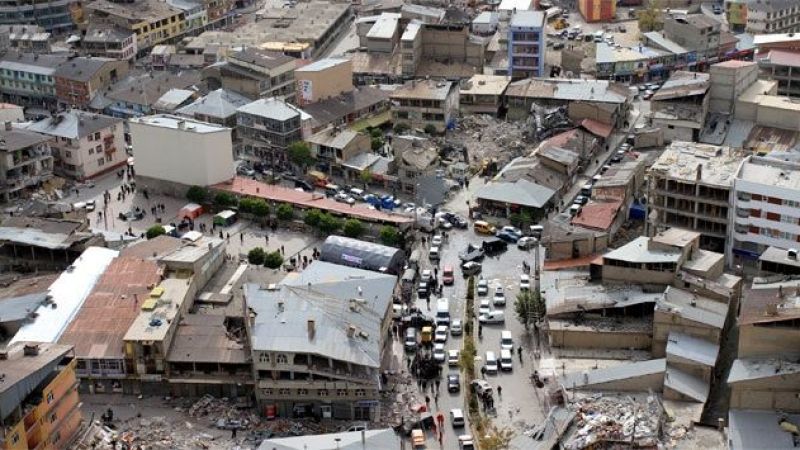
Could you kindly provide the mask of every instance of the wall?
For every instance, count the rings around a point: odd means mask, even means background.
[[[136,149],[136,168],[137,176],[151,177],[189,185],[209,186],[231,179],[234,175],[233,155],[230,129],[225,128],[218,132],[206,133],[199,133],[143,124],[135,121],[130,121],[130,130],[132,144]],[[191,170],[187,170],[187,164],[191,165]]]
[[[298,107],[304,104],[311,103],[330,97],[335,97],[343,93],[353,91],[352,74],[352,64],[351,60],[345,60],[344,62],[338,63],[332,67],[317,71],[311,72],[295,71],[295,79],[297,84],[296,93]],[[310,95],[304,95],[303,92],[308,92],[309,89],[304,89],[304,86],[310,84]]]
[[[730,407],[737,409],[756,409],[779,410],[786,412],[800,412],[800,399],[797,394],[800,390],[800,374],[770,377],[768,378],[731,383]]]
[[[664,379],[664,372],[652,374],[617,380],[605,383],[593,384],[588,391],[610,391],[633,392],[661,391]],[[564,387],[569,388],[569,386]]]
[[[617,116],[615,108],[611,108],[607,105],[603,104],[588,102],[570,102],[568,105],[568,112],[569,118],[576,122],[586,118],[596,120],[605,124],[612,125],[616,125]]]
[[[580,0],[578,4],[579,11],[586,21],[587,22],[610,21],[614,21],[616,14],[616,0]]]
[[[795,329],[747,325],[739,327],[739,336],[738,357],[743,358],[772,355],[782,353],[789,349],[795,349],[800,348],[800,329]]]
[[[653,357],[663,357],[666,352],[667,338],[670,332],[679,332],[691,336],[707,340],[711,342],[718,343],[720,339],[720,329],[689,320],[685,319],[677,314],[671,313],[656,309],[654,313],[652,353]]]
[[[687,126],[682,126],[673,124],[674,121],[670,120],[662,120],[655,118],[652,121],[652,126],[660,128],[663,132],[663,137],[665,142],[679,141],[690,142],[694,142],[693,133],[694,129]]]
[[[614,266],[604,264],[602,270],[602,277],[604,281],[631,282],[636,283],[646,279],[648,283],[669,285],[673,282],[675,275],[671,270],[665,272]]]
[[[648,332],[620,332],[596,330],[589,331],[575,328],[571,329],[556,329],[550,328],[548,332],[550,343],[553,347],[568,348],[593,349],[650,349],[652,342],[652,338]]]
[[[577,253],[577,257],[582,257],[597,254],[605,251],[608,247],[608,240],[609,238],[607,234],[599,234],[595,235],[570,236],[561,238],[549,239],[545,239],[544,244],[546,248],[548,260],[572,259],[574,250]]]

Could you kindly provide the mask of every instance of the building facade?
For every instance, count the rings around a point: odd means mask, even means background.
[[[75,370],[76,360],[72,346],[43,343],[26,343],[15,343],[2,351],[3,359],[4,382],[0,390],[0,397],[2,404],[0,423],[3,427],[3,435],[0,435],[0,444],[4,450],[54,450],[67,448],[79,429],[82,418]]]
[[[391,111],[392,121],[395,125],[404,124],[411,128],[423,129],[430,125],[434,127],[437,132],[443,132],[450,125],[457,115],[459,106],[459,91],[458,84],[449,81],[422,80],[408,82],[391,93],[390,98],[392,102]]]
[[[0,6],[0,24],[14,25],[33,24],[40,26],[49,32],[64,33],[75,29],[77,24],[83,22],[83,11],[80,2],[73,0],[61,0],[51,1],[37,0],[31,1],[13,0]]]
[[[0,90],[5,101],[29,107],[49,109],[55,107],[57,103],[55,73],[59,66],[67,60],[67,56],[55,55],[42,55],[26,53],[8,52],[0,61]]]
[[[46,181],[50,180],[53,175],[53,159],[50,146],[51,138],[40,134],[24,130],[12,129],[10,123],[6,123],[0,134],[1,141],[0,146],[0,200],[4,203],[24,198],[37,189]]]
[[[296,104],[299,106],[338,96],[353,91],[352,70],[352,61],[342,58],[326,58],[297,69],[294,75],[297,83],[296,92]]]
[[[302,140],[303,134],[303,118],[305,113],[295,107],[278,99],[270,98],[257,100],[241,107],[237,111],[237,137],[242,140],[242,155],[255,161],[265,160],[274,164],[282,164],[288,161],[286,150],[290,144]]]
[[[768,1],[750,0],[746,0],[746,32],[754,34],[792,33],[800,31],[800,7],[795,0],[772,0]],[[731,8],[729,6],[728,10],[730,15]]]
[[[54,172],[58,175],[77,180],[85,180],[119,168],[127,163],[128,156],[125,150],[126,146],[122,119],[76,110],[70,110],[32,124],[27,129],[52,138],[51,148],[54,159]]]
[[[129,67],[127,61],[114,59],[91,57],[77,57],[62,63],[54,73],[56,85],[56,96],[59,102],[63,105],[75,107],[86,108],[96,95],[122,78],[128,73]]]
[[[241,51],[229,54],[225,63],[209,67],[203,71],[203,78],[208,82],[211,89],[222,88],[235,91],[251,98],[261,98],[274,97],[287,101],[293,101],[295,94],[295,78],[294,74],[296,63],[294,58],[279,53],[264,51],[250,46]]]
[[[771,246],[783,249],[793,249],[800,248],[800,199],[797,194],[800,184],[800,164],[756,156],[749,156],[742,164],[734,181],[734,222],[730,230],[729,244],[730,248],[730,262],[741,262],[754,265],[762,253]]]
[[[588,22],[611,21],[615,19],[617,2],[613,0],[580,0],[578,3],[578,8],[584,19]]]
[[[136,35],[138,52],[149,50],[152,46],[177,38],[188,30],[184,11],[170,6],[165,2],[161,2],[154,0],[137,0],[123,5],[104,0],[98,0],[85,6],[89,13],[89,21],[94,24],[99,24],[116,27]]]
[[[512,17],[508,29],[508,49],[509,75],[514,79],[544,76],[545,32],[544,26],[545,24],[544,13],[537,11],[518,11]]]
[[[92,56],[112,58],[121,60],[130,61],[134,59],[137,53],[137,38],[134,32],[117,27],[111,26],[89,27],[81,42],[81,47],[86,53]]]

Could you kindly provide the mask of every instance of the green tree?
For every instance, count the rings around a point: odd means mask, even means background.
[[[404,133],[410,129],[409,125],[406,123],[401,122],[394,125],[394,129],[395,133],[400,134]]]
[[[360,178],[362,182],[366,185],[370,184],[372,182],[373,176],[372,172],[368,169],[364,169],[359,175]]]
[[[401,237],[399,233],[396,228],[388,225],[385,225],[380,229],[379,234],[379,238],[382,244],[384,245],[396,247],[400,244]]]
[[[533,220],[532,216],[526,211],[521,211],[523,212],[511,214],[509,217],[509,220],[512,225],[521,229],[525,229],[526,226],[532,224]]]
[[[660,2],[657,0],[650,0],[648,4],[647,8],[638,11],[638,19],[639,29],[641,33],[653,31],[658,31],[663,27],[662,8]]]
[[[231,207],[237,205],[237,201],[236,197],[232,194],[227,192],[218,192],[214,198],[214,202],[218,207],[225,208]]]
[[[382,138],[378,137],[372,137],[371,140],[371,148],[374,152],[375,151],[379,150],[384,145],[384,141]]]
[[[546,313],[546,304],[538,292],[527,290],[529,291],[521,291],[516,298],[514,307],[517,318],[523,325],[527,331],[530,325],[536,323],[545,317]]]
[[[208,190],[200,186],[192,186],[187,190],[186,197],[189,201],[200,204],[204,203],[208,197]]]
[[[360,220],[356,219],[349,219],[344,222],[343,229],[343,234],[348,237],[354,238],[358,238],[365,232],[365,228],[363,224]]]
[[[339,219],[327,213],[323,213],[320,218],[318,229],[324,234],[330,234],[335,232],[342,228],[342,221]]]
[[[379,128],[372,128],[368,130],[371,137],[372,138],[378,138],[382,139],[383,137],[383,131]]]
[[[309,226],[313,227],[317,227],[321,220],[323,214],[320,210],[316,209],[311,209],[306,212],[304,219],[304,223]]]
[[[276,209],[276,215],[279,221],[288,221],[293,219],[294,215],[294,210],[292,206],[284,203],[279,205]]]
[[[428,124],[424,127],[424,131],[426,134],[433,135],[437,133],[437,131],[436,127],[432,124]]]
[[[146,238],[148,239],[152,239],[158,236],[165,234],[166,232],[165,228],[161,225],[157,224],[152,226],[146,230]]]
[[[274,251],[267,254],[264,259],[264,266],[268,268],[275,269],[280,268],[284,261],[283,257],[279,251]]]
[[[270,207],[264,199],[254,199],[251,208],[251,213],[256,217],[262,219],[268,216],[270,212]]]
[[[289,160],[293,163],[303,168],[304,172],[307,167],[313,163],[314,159],[310,148],[307,142],[299,141],[289,145],[287,151]]]
[[[260,265],[264,264],[265,259],[267,255],[264,249],[260,247],[255,247],[248,252],[248,262],[253,265]]]

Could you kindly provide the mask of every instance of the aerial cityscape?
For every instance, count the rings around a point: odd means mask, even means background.
[[[800,1],[785,0],[8,0],[0,9],[0,450],[619,450],[624,449],[751,450],[800,448]]]

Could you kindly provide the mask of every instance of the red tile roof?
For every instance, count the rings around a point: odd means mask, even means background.
[[[613,130],[613,126],[591,119],[586,118],[581,123],[582,127],[591,133],[602,138],[607,139],[611,134]]]
[[[581,210],[572,220],[572,224],[578,226],[603,231],[608,230],[611,226],[622,205],[622,200],[612,200],[614,201],[593,202],[586,203]]]
[[[367,208],[363,205],[355,205],[351,206],[320,195],[319,193],[312,193],[300,191],[280,186],[272,185],[246,178],[236,177],[230,182],[221,183],[211,187],[214,189],[229,192],[233,194],[262,198],[266,200],[282,203],[289,203],[302,208],[313,208],[341,215],[349,216],[372,222],[390,223],[397,225],[413,223],[412,218]]]

